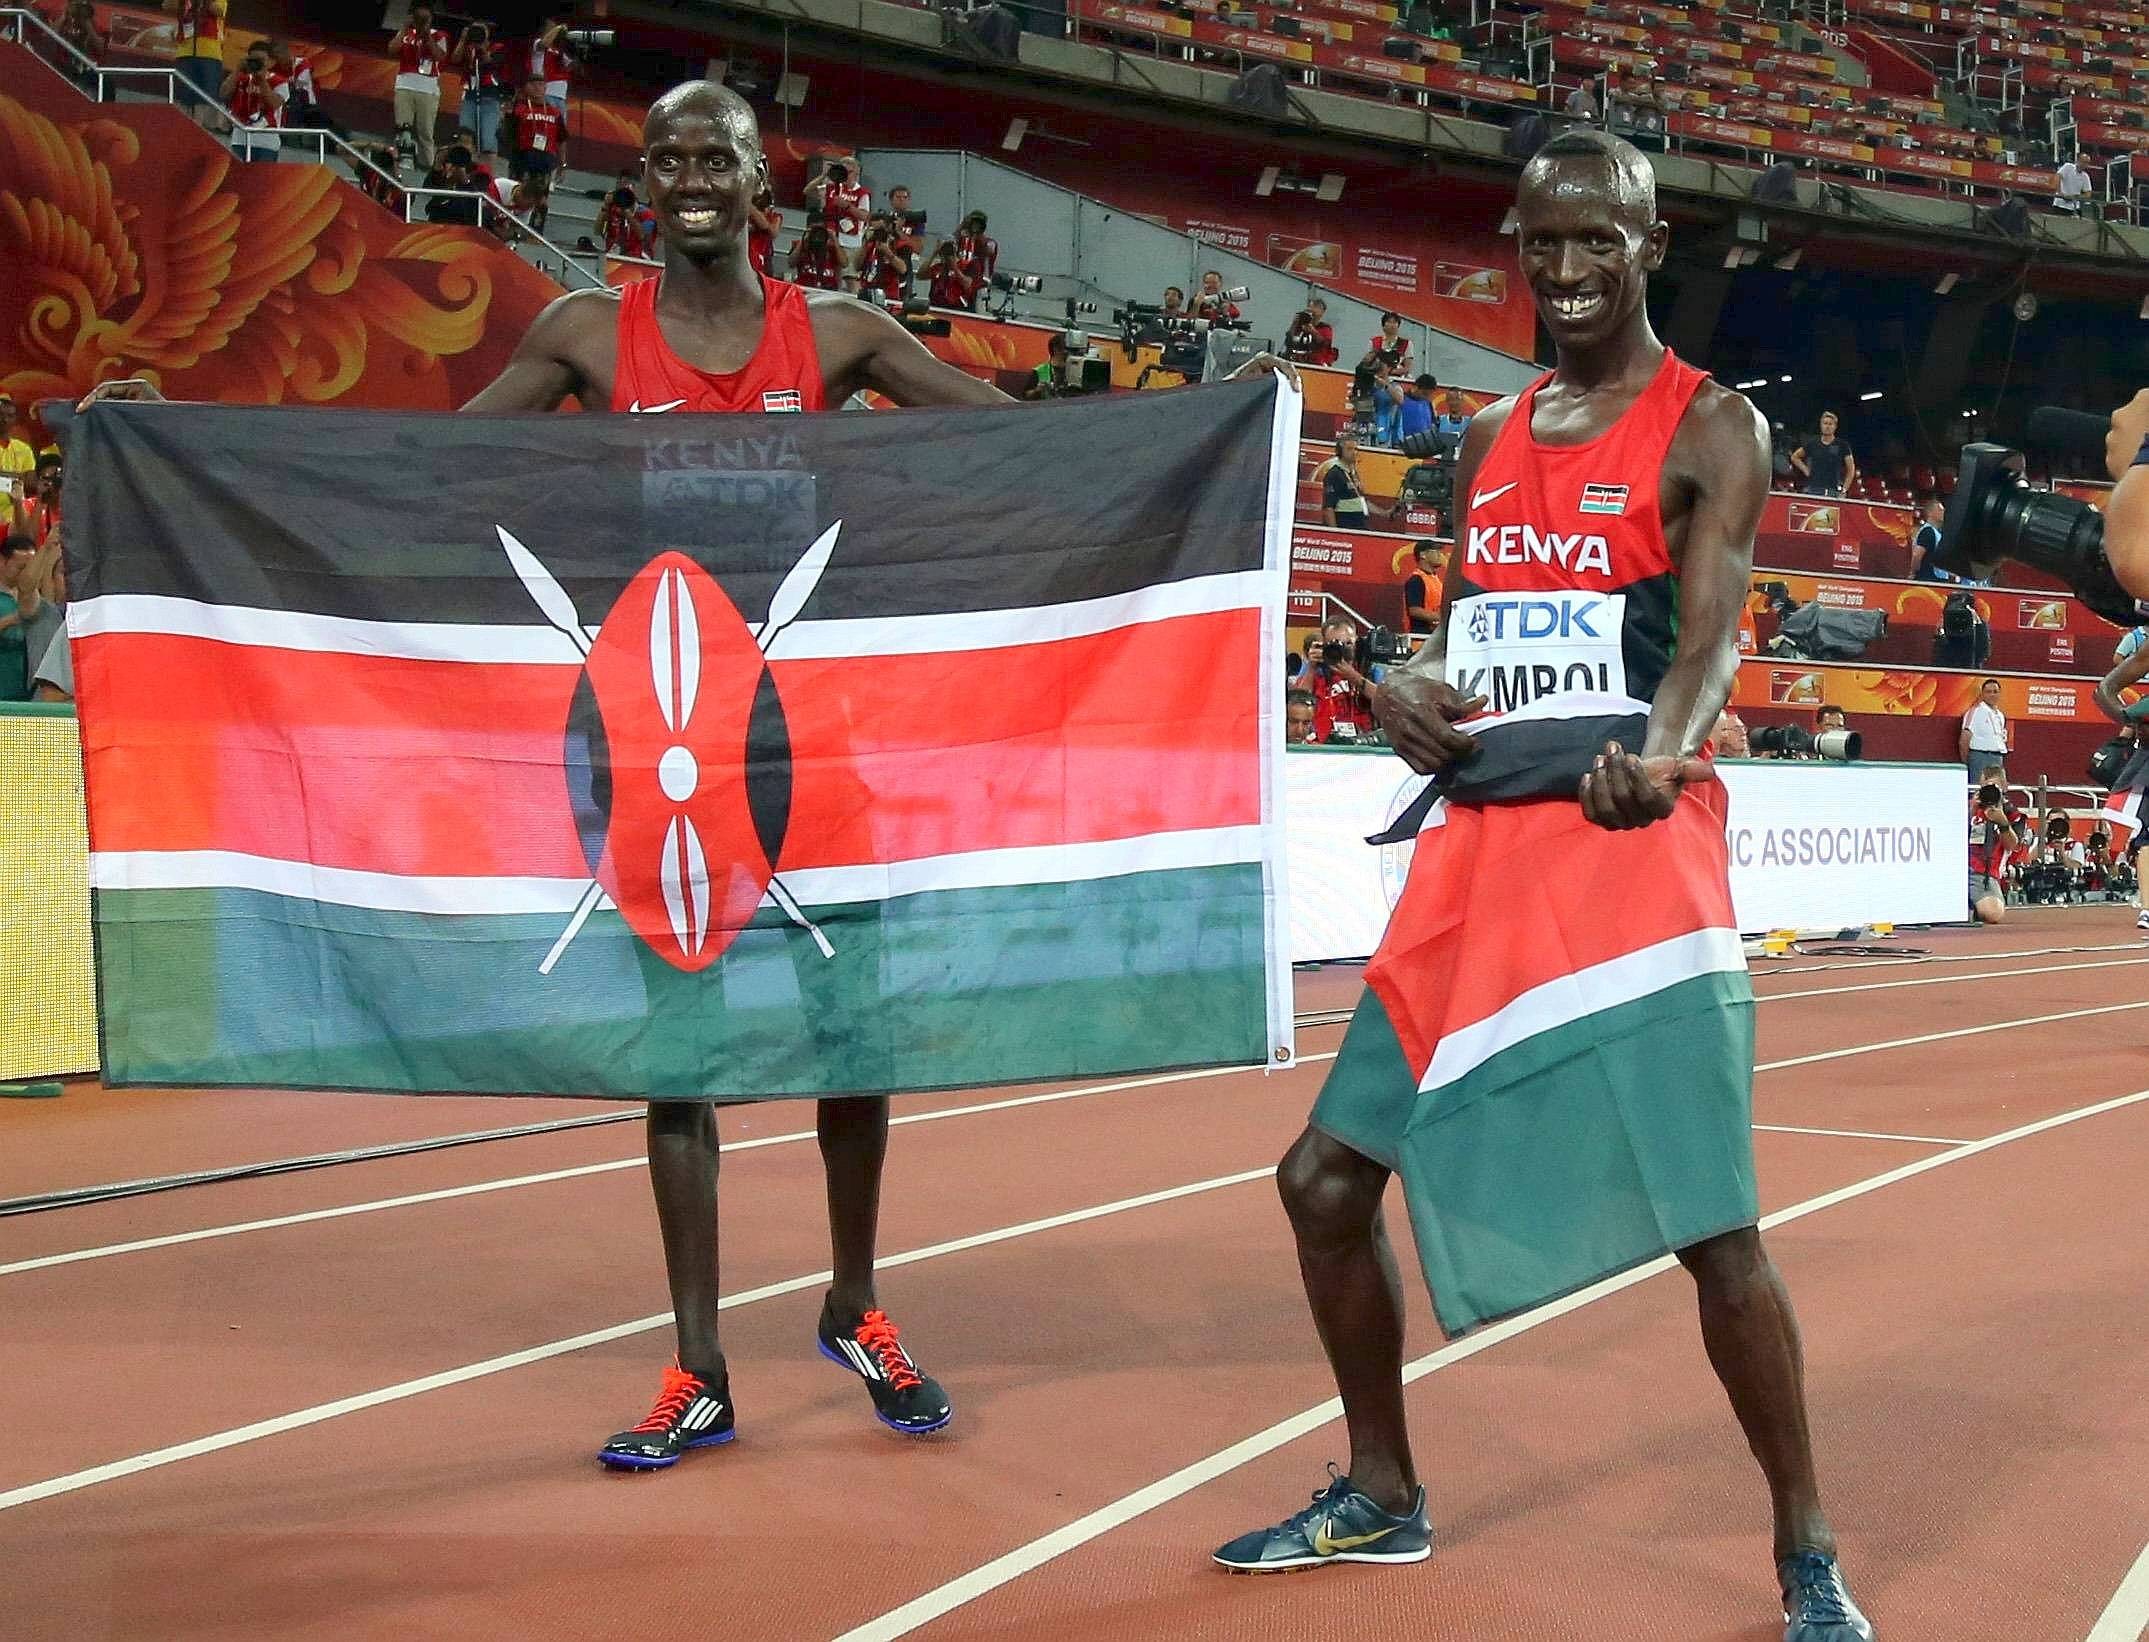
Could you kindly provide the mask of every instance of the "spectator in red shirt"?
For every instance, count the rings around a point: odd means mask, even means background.
[[[1310,665],[1302,671],[1298,683],[1315,697],[1315,739],[1323,744],[1334,741],[1353,742],[1369,739],[1375,729],[1371,703],[1375,685],[1355,666],[1358,633],[1353,622],[1341,618],[1324,626],[1320,647],[1309,652]]]
[[[567,18],[556,16],[547,20],[540,33],[530,44],[526,65],[526,74],[541,81],[545,98],[553,104],[560,116],[564,133],[569,111],[569,94],[573,60],[566,48]]]
[[[1294,318],[1284,340],[1285,356],[1294,362],[1311,365],[1333,365],[1338,355],[1332,326],[1327,322],[1325,301],[1316,295]]]
[[[803,287],[828,290],[843,290],[845,269],[843,259],[826,222],[810,226],[790,256],[790,277],[792,282]]]
[[[822,178],[808,189],[830,230],[838,250],[847,258],[855,258],[862,248],[865,227],[871,212],[871,195],[862,183],[852,180],[852,168],[846,163],[835,163],[828,166]]]
[[[241,160],[274,162],[279,158],[280,140],[273,134],[281,125],[283,102],[273,78],[267,54],[259,44],[249,48],[239,67],[226,76],[221,89],[222,100],[236,124],[230,138],[235,152]]]
[[[421,5],[412,8],[409,24],[392,40],[398,69],[393,96],[393,115],[399,135],[408,133],[413,160],[421,171],[431,171],[435,162],[441,69],[452,53],[445,32],[434,29],[431,8]]]
[[[533,180],[546,192],[560,164],[565,119],[545,95],[542,81],[534,74],[527,78],[511,112],[514,148],[510,174],[518,180]]]
[[[929,300],[933,307],[968,310],[973,308],[977,287],[968,274],[955,241],[943,239],[924,271],[929,283]]]
[[[652,251],[653,214],[640,207],[632,188],[619,188],[610,193],[600,210],[597,225],[604,250],[609,254],[648,259]]]
[[[965,276],[970,282],[974,293],[989,288],[996,267],[999,248],[996,241],[987,234],[987,217],[983,211],[972,211],[961,223],[955,243],[955,249]]]
[[[1194,317],[1216,323],[1235,321],[1240,318],[1240,309],[1224,295],[1220,273],[1214,269],[1202,272],[1200,287],[1195,299]]]

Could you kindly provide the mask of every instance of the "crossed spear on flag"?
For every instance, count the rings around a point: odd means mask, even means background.
[[[591,651],[591,631],[583,626],[570,596],[538,558],[505,527],[495,527],[509,562],[547,622],[567,637],[585,659]],[[805,551],[777,587],[766,619],[752,634],[765,658],[783,631],[796,621],[825,571],[842,525],[840,520],[821,534]],[[548,974],[606,895],[593,877],[584,889],[567,925],[539,967],[539,974]],[[804,912],[788,888],[772,874],[766,896],[811,937],[824,958],[832,958],[835,951],[823,932]]]

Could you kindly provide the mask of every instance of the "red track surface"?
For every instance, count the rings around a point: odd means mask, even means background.
[[[560,1179],[0,1274],[0,1637],[836,1637],[1321,1402],[1330,1393],[1271,1186],[1258,1177],[939,1253],[887,1273],[882,1291],[960,1411],[947,1436],[908,1443],[873,1426],[857,1388],[812,1354],[818,1281],[758,1299],[748,1292],[817,1273],[827,1261],[817,1154],[806,1139],[740,1150],[725,1160],[726,1330],[742,1440],[654,1478],[605,1475],[589,1451],[645,1407],[670,1341],[637,1127],[629,1124],[0,1220],[0,1263],[612,1162]],[[1805,1215],[1770,1234],[1802,1312],[1823,1473],[1855,1586],[1889,1642],[2079,1642],[2149,1539],[2149,1352],[2143,1351],[2149,1100],[2016,1140]],[[1344,1448],[1338,1424],[1275,1446],[921,1623],[926,1638],[1633,1637],[1752,1642],[1775,1636],[1764,1493],[1701,1354],[1684,1277],[1655,1275],[1437,1369],[1410,1392],[1441,1545],[1428,1566],[1235,1581],[1207,1567],[1210,1546],[1299,1505]],[[1842,958],[1770,966],[1759,978],[1763,1062],[1860,1051],[1761,1073],[1756,1111],[1764,1208],[1775,1211],[1980,1139],[2149,1086],[2149,952],[2008,953],[2132,942],[2123,908],[2024,917],[2002,931],[1906,938],[1956,962],[1854,969]],[[905,1124],[892,1147],[882,1246],[889,1256],[1269,1167],[1301,1122],[1326,1063],[1283,1074],[1204,1077]],[[0,1106],[0,1196],[586,1112],[565,1103],[75,1091],[59,1103]],[[40,1498],[13,1491],[388,1387],[402,1395]],[[643,1330],[425,1390],[410,1382],[638,1320]],[[787,1102],[727,1116],[727,1141],[809,1129],[809,1108]],[[1302,1011],[1347,1004],[1357,972],[1340,967],[1300,977]],[[1889,1041],[2133,1002],[2145,1007],[1894,1048]],[[980,1092],[903,1104],[906,1116],[1008,1098]],[[1440,1343],[1413,1282],[1413,1351]],[[1332,1051],[1338,1027],[1305,1029],[1302,1052]]]

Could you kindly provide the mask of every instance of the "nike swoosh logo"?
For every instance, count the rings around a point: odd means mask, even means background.
[[[637,400],[631,403],[628,409],[629,413],[654,414],[673,410],[687,403],[686,398],[682,397],[663,404],[655,404],[645,407]]]
[[[1329,1556],[1338,1552],[1362,1547],[1381,1540],[1398,1531],[1402,1524],[1396,1524],[1368,1534],[1350,1535],[1337,1538],[1329,1536],[1329,1523],[1325,1519],[1313,1538],[1312,1547],[1316,1556]]]
[[[1504,495],[1518,486],[1519,480],[1489,491],[1478,492],[1473,495],[1472,508],[1482,507]]]

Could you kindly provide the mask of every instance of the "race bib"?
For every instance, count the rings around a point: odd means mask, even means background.
[[[1486,696],[1488,714],[1504,714],[1556,695],[1584,694],[1624,697],[1628,694],[1622,643],[1626,595],[1566,590],[1543,592],[1495,592],[1460,599],[1448,614],[1447,677],[1463,696]]]

